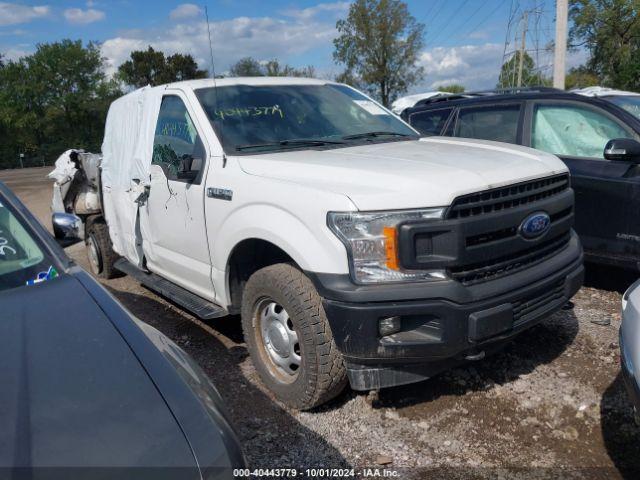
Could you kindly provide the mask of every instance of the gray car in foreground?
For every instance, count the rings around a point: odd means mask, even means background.
[[[622,370],[626,385],[636,413],[636,420],[640,422],[640,311],[640,280],[637,280],[626,292],[623,296],[622,307],[622,323],[620,331],[620,341]]]
[[[69,259],[48,233],[5,186],[0,182],[0,478],[233,478],[233,469],[245,465],[238,442],[225,413],[220,396],[201,370],[186,353],[160,332],[136,319],[97,282]]]

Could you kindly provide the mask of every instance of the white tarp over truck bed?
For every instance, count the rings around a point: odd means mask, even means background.
[[[154,132],[164,89],[164,87],[145,87],[130,93],[114,101],[110,106],[106,121],[104,140],[102,146],[102,165],[103,207],[114,250],[135,265],[141,265],[142,239],[140,233],[138,218],[138,205],[136,201],[144,192],[145,188],[149,183],[149,170],[152,159]]]

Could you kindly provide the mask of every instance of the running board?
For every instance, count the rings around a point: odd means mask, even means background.
[[[153,273],[148,273],[141,270],[122,257],[114,263],[115,268],[135,279],[148,288],[174,302],[203,320],[208,320],[221,317],[228,315],[226,309],[203,298]]]

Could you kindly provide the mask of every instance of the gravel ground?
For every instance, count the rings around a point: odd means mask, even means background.
[[[384,390],[377,396],[347,391],[332,403],[312,412],[293,412],[275,401],[260,383],[245,349],[238,316],[203,323],[126,277],[102,282],[136,316],[164,332],[191,354],[212,379],[227,403],[251,467],[385,467],[396,471],[400,478],[419,478],[447,476],[452,478],[513,477],[640,478],[640,429],[633,423],[633,415],[620,378],[618,338],[621,293],[635,278],[634,274],[588,265],[587,284],[574,298],[575,308],[559,312],[521,335],[503,350],[489,358],[456,369],[419,384]],[[50,184],[44,177],[48,169],[0,172],[0,181],[5,181],[45,224],[49,227]],[[82,265],[87,266],[83,245],[70,246],[68,253]],[[610,324],[595,325],[592,321]]]

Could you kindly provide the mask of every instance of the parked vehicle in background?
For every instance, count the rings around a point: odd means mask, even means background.
[[[594,86],[593,87],[571,90],[572,93],[599,98],[609,101],[621,107],[638,118],[640,118],[640,93],[618,90],[604,87]]]
[[[572,186],[576,193],[576,229],[584,246],[586,258],[595,262],[615,265],[638,271],[640,267],[640,131],[640,120],[623,108],[608,100],[594,96],[579,95],[549,88],[534,88],[468,93],[424,101],[415,107],[404,111],[402,116],[424,135],[435,135],[492,140],[527,146],[558,155],[571,171]],[[611,139],[625,139],[607,146]]]
[[[522,147],[464,139],[419,139],[418,133],[374,101],[349,86],[321,80],[260,77],[189,81],[135,91],[113,103],[108,113],[99,184],[102,214],[82,215],[89,231],[102,224],[110,235],[88,245],[95,274],[107,276],[117,268],[206,320],[240,312],[247,346],[260,377],[278,399],[295,408],[308,409],[334,398],[348,384],[363,391],[420,381],[464,360],[479,360],[518,333],[557,310],[581,287],[583,275],[581,242],[572,230],[574,197],[566,167],[555,156]],[[77,202],[68,194],[84,188],[69,188],[61,204],[72,213]],[[110,243],[121,258],[115,262]]]
[[[391,109],[395,114],[400,115],[405,109],[413,107],[421,101],[423,100],[441,97],[451,95],[451,94],[447,92],[434,91],[432,92],[426,92],[418,94],[401,97],[397,99],[392,103],[392,107]]]
[[[630,399],[633,405],[636,416],[636,421],[640,426],[640,311],[640,279],[636,283],[631,286],[623,296],[622,305],[622,321],[620,333],[621,365],[624,379]]]
[[[244,459],[219,395],[206,376],[187,354],[160,332],[134,318],[90,275],[71,261],[48,233],[5,186],[0,182],[0,391],[0,468],[12,478],[63,478],[233,478],[233,468],[244,466]],[[73,218],[63,219],[64,214],[57,217],[58,235],[70,239],[81,225]]]

